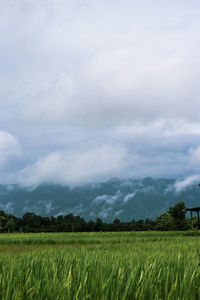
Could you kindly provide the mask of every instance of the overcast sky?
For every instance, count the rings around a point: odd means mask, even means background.
[[[0,183],[8,183],[17,182],[25,186],[37,185],[44,182],[76,185],[103,180],[113,177],[134,177],[138,178],[147,176],[175,178],[196,178],[200,172],[200,83],[200,2],[196,0],[170,0],[166,1],[154,0],[100,0],[0,0]]]

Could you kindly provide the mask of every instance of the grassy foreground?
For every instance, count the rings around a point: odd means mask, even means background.
[[[0,234],[0,299],[22,299],[26,300],[33,299],[39,300],[46,299],[92,299],[102,300],[144,299],[148,300],[165,299],[200,299],[200,237],[185,236],[180,232],[124,232],[122,233],[75,233],[35,234]]]

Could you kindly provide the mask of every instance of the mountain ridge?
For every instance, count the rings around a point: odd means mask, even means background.
[[[46,216],[52,216],[65,215],[71,213],[75,215],[79,215],[87,220],[94,220],[97,218],[110,222],[118,217],[121,221],[144,219],[149,218],[153,219],[179,201],[184,201],[187,206],[199,206],[200,202],[200,190],[196,184],[191,185],[182,190],[177,193],[175,185],[177,180],[172,179],[145,177],[140,179],[134,179],[128,178],[126,179],[112,178],[104,182],[89,184],[77,187],[64,186],[48,184],[44,184],[34,188],[35,189],[25,188],[18,185],[0,185],[0,209],[17,216],[21,216],[26,212],[32,212],[39,215]]]

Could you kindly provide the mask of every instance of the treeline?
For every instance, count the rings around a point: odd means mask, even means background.
[[[79,216],[74,216],[73,214],[69,214],[64,216],[61,215],[56,217],[44,217],[28,212],[24,214],[22,218],[18,218],[10,214],[6,214],[4,211],[0,211],[0,231],[3,232],[87,232],[110,231],[131,231],[164,230],[187,230],[191,227],[189,221],[185,215],[185,202],[179,202],[171,207],[168,212],[163,213],[154,220],[149,219],[137,221],[133,220],[129,222],[122,222],[118,219],[116,219],[111,223],[105,223],[99,218],[95,221],[86,221]]]

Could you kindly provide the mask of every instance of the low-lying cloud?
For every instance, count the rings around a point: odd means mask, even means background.
[[[182,180],[178,180],[175,185],[175,188],[177,192],[181,192],[182,191],[188,187],[194,184],[200,183],[200,146],[196,146],[198,147],[193,147],[189,149],[189,153],[188,158],[189,163],[192,167],[194,173],[196,173],[196,174],[188,176]]]
[[[194,184],[196,184],[200,182],[200,174],[198,175],[193,175],[188,177],[183,180],[179,181],[176,182],[175,185],[176,192],[180,192],[184,190],[190,186]]]
[[[56,151],[42,158],[33,165],[25,168],[19,172],[18,177],[19,183],[24,186],[36,186],[43,183],[51,183],[67,185],[79,185],[89,183],[95,181],[107,179],[120,174],[124,166],[124,162],[126,155],[126,150],[118,146],[104,145],[98,148],[94,148],[87,151],[81,152],[76,151],[72,152],[64,151]]]

